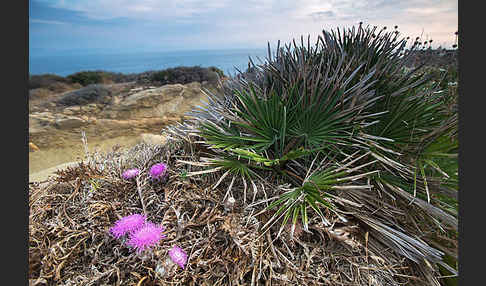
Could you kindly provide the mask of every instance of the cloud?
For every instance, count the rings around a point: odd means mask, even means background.
[[[335,16],[335,13],[332,11],[321,11],[317,12],[314,12],[309,14],[314,20],[318,20],[327,19],[331,18]]]
[[[103,20],[117,18],[126,18],[152,20],[157,19],[161,20],[165,19],[167,20],[182,17],[190,17],[195,15],[202,14],[218,9],[223,8],[230,1],[224,0],[166,0],[162,1],[152,0],[140,0],[136,1],[128,0],[98,0],[82,1],[72,0],[70,1],[58,0],[51,3],[51,7],[70,10],[83,13],[90,18]]]
[[[321,34],[323,29],[327,30],[355,25],[362,21],[366,24],[392,27],[398,24],[401,35],[415,37],[422,33],[434,39],[434,43],[453,43],[455,32],[458,26],[457,1],[449,0],[249,0],[243,1],[233,0],[90,0],[42,0],[52,7],[76,12],[76,13],[105,29],[119,30],[122,22],[124,29],[133,30],[143,28],[142,35],[147,34],[146,42],[172,39],[180,41],[182,46],[188,44],[202,46],[232,46],[237,47],[252,46],[265,47],[267,42],[273,44],[279,41],[288,42],[295,38],[310,35],[312,39]],[[160,34],[157,40],[152,35]]]
[[[67,24],[67,23],[59,21],[51,20],[35,19],[29,19],[29,22],[34,23],[44,24],[55,25],[63,25]]]

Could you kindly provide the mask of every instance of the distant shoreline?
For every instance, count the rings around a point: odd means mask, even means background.
[[[243,68],[248,65],[249,55],[257,63],[257,56],[263,60],[267,53],[266,49],[229,49],[225,50],[199,50],[177,51],[160,52],[106,53],[65,54],[39,55],[29,55],[29,75],[54,74],[60,76],[67,76],[76,72],[100,70],[110,72],[126,74],[141,73],[153,70],[160,70],[182,66],[196,66],[207,67],[214,66],[222,70],[226,74],[232,74],[236,73],[235,67],[239,69]]]
[[[50,74],[64,77],[78,72],[87,71],[102,71],[110,73],[117,73],[126,75],[143,73],[151,71],[161,70],[183,66],[198,66],[206,68],[213,66],[223,71],[226,75],[230,76],[237,73],[235,67],[241,70],[246,70],[250,55],[255,64],[261,63],[258,59],[265,60],[268,55],[267,49],[223,49],[219,50],[196,50],[153,52],[139,52],[113,53],[101,52],[96,54],[88,52],[84,54],[74,53],[70,54],[34,55],[29,55],[29,76]],[[457,54],[458,49],[432,49],[432,50],[421,53],[429,57],[431,53],[435,58],[439,54]]]

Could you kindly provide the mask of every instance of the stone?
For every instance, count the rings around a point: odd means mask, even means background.
[[[52,114],[47,112],[43,112],[43,113],[30,114],[29,117],[29,134],[37,134],[45,132],[49,129],[47,128],[54,123],[54,118]]]
[[[142,133],[140,136],[140,142],[142,142],[151,145],[162,145],[166,143],[167,139],[165,136],[153,134],[146,133]]]
[[[129,91],[132,92],[138,92],[143,90],[143,87],[136,87],[138,88],[133,88]]]
[[[121,100],[118,104],[112,104],[108,106],[99,114],[98,118],[121,119],[136,119],[160,117],[168,115],[183,114],[188,111],[199,102],[207,96],[201,92],[199,83],[195,82],[187,85],[177,84],[165,85],[157,88],[147,89],[141,91],[130,95]]]
[[[95,112],[99,111],[99,107],[96,103],[92,103],[90,104],[86,104],[88,105],[81,106],[81,110],[84,112]]]
[[[123,99],[119,96],[114,96],[112,100],[112,104],[114,105],[119,104],[122,100]]]
[[[55,126],[59,129],[68,129],[77,128],[83,126],[87,124],[83,119],[77,117],[71,116],[67,116],[67,117],[55,119]]]
[[[172,85],[165,85],[159,88],[140,91],[125,98],[120,104],[121,106],[128,107],[134,106],[145,107],[150,107],[160,103],[161,100],[171,98],[178,97],[184,89],[184,86],[180,84],[176,84]]]
[[[68,115],[74,115],[79,113],[80,111],[81,113],[81,107],[79,106],[71,106],[73,107],[68,107],[63,109],[62,113]]]
[[[41,119],[44,118],[54,118],[54,115],[50,112],[34,112],[29,115],[29,118]]]

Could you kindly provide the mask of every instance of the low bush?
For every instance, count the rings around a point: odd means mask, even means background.
[[[136,81],[140,74],[135,73],[127,74],[120,73],[116,72],[102,71],[82,71],[67,76],[68,80],[73,83],[78,83],[85,86],[92,84],[101,84],[118,83],[122,83]]]
[[[133,73],[127,74],[111,72],[104,72],[103,75],[106,79],[112,82],[116,83],[120,83],[131,82],[136,81],[139,75],[138,73]]]
[[[78,83],[82,85],[82,86],[86,86],[91,84],[95,84],[102,83],[104,78],[103,76],[104,72],[102,71],[82,71],[67,76],[67,79],[74,83]]]
[[[66,84],[70,83],[71,82],[67,79],[61,76],[53,74],[43,74],[39,75],[32,75],[29,77],[28,86],[29,90],[40,88],[45,88],[51,90],[56,87],[59,83]]]
[[[182,67],[169,68],[164,70],[156,71],[152,71],[140,77],[140,80],[148,80],[152,84],[158,85],[173,84],[179,83],[180,84],[184,84],[192,82],[202,82],[206,81],[210,83],[216,83],[218,80],[218,76],[221,77],[222,71],[214,67],[206,68],[198,66],[190,67],[186,67],[182,66]]]
[[[221,78],[225,77],[224,72],[220,69],[216,67],[212,66],[208,68],[210,71],[215,72],[217,73],[220,78]]]
[[[224,77],[223,71],[215,67],[204,68],[197,66],[192,67],[178,67],[157,71],[150,71],[139,73],[133,73],[127,74],[97,70],[95,71],[82,71],[71,74],[65,77],[53,74],[31,75],[28,84],[30,90],[39,88],[43,88],[57,92],[65,91],[71,87],[77,88],[94,84],[124,83],[129,82],[137,82],[141,84],[148,84],[159,85],[180,83],[184,84],[196,81],[201,82],[206,81],[210,83],[216,83],[218,79]]]

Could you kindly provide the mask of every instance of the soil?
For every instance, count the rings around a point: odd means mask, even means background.
[[[29,178],[36,178],[36,176],[30,176],[42,171],[68,162],[79,161],[83,160],[85,156],[85,148],[80,136],[79,138],[69,138],[62,144],[66,147],[60,148],[49,148],[29,153]],[[139,142],[140,138],[139,136],[122,136],[108,139],[98,138],[87,138],[88,144],[88,151],[93,152],[97,151],[106,152],[112,151],[115,146],[120,146],[120,149],[125,149],[134,146]],[[42,179],[45,176],[41,176]]]

